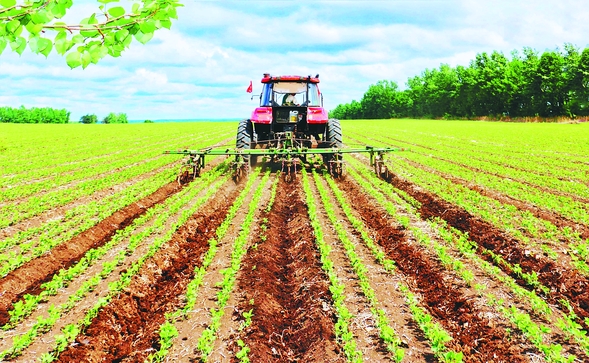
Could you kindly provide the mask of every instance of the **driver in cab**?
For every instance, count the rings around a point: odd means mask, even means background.
[[[296,98],[295,93],[290,93],[284,95],[282,103],[282,106],[293,106],[298,105]]]

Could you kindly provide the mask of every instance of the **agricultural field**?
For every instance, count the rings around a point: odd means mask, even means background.
[[[388,174],[378,179],[366,154],[345,154],[345,177],[334,179],[317,163],[300,170],[288,184],[279,169],[260,163],[237,183],[233,180],[229,157],[210,157],[200,177],[182,186],[175,181],[183,157],[163,154],[164,150],[234,145],[237,122],[104,125],[0,125],[0,361],[31,362],[588,362],[589,354],[589,124],[518,124],[460,121],[398,120],[341,121],[345,146],[393,146],[405,149],[386,155]]]

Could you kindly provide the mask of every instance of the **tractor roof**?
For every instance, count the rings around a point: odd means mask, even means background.
[[[269,74],[265,74],[261,81],[261,83],[285,82],[291,81],[294,82],[301,82],[320,83],[318,75],[314,77],[310,76],[300,76],[290,75],[276,76],[272,76]]]

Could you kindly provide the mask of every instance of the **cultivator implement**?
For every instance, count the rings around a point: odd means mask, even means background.
[[[328,171],[333,177],[338,178],[344,174],[344,163],[341,155],[348,153],[368,153],[370,157],[370,163],[379,177],[388,178],[388,169],[384,163],[386,153],[406,150],[401,148],[367,146],[363,148],[314,148],[285,146],[278,148],[242,149],[221,148],[215,149],[209,148],[194,150],[187,150],[165,151],[164,154],[180,154],[186,156],[177,179],[179,183],[183,184],[199,176],[205,165],[205,156],[235,156],[235,160],[231,164],[234,175],[233,176],[236,181],[242,178],[249,172],[251,161],[260,157],[280,167],[285,180],[289,182],[296,178],[296,173],[301,167],[301,163],[313,163],[309,158],[314,155],[320,155]]]

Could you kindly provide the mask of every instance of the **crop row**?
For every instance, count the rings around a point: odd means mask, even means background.
[[[477,255],[476,243],[468,240],[465,235],[455,230],[449,229],[442,219],[429,224],[439,237],[439,241],[430,238],[428,234],[415,227],[410,228],[417,241],[425,247],[432,250],[446,269],[453,270],[469,285],[473,284],[475,275],[482,271],[489,277],[505,285],[514,294],[531,306],[530,310],[534,316],[541,313],[545,319],[557,321],[557,325],[564,325],[568,327],[569,337],[574,338],[582,345],[586,345],[583,332],[576,323],[567,316],[553,311],[546,302],[541,299],[532,291],[527,290],[518,285],[513,278],[503,274],[500,269],[492,265]],[[545,354],[547,361],[558,362],[568,362],[574,359],[573,355],[566,356],[561,354],[562,346],[558,344],[547,344],[545,335],[551,331],[540,323],[535,323],[529,314],[520,310],[515,307],[507,308],[502,300],[498,299],[490,292],[485,292],[486,286],[482,284],[476,284],[476,289],[481,298],[503,315],[505,319],[511,320],[537,348]],[[382,193],[392,196],[395,192],[390,185],[377,179],[364,169],[362,174],[366,184],[365,188],[383,204],[389,203]],[[412,214],[412,218],[416,219],[420,217],[416,210],[413,206],[397,196],[396,201],[406,211]],[[538,281],[522,273],[519,277],[535,287],[539,287]],[[356,180],[362,180],[356,172],[350,171]],[[461,262],[459,255],[467,258],[468,262]],[[501,264],[508,264],[506,260],[501,259]],[[488,250],[484,253],[493,253]]]
[[[84,326],[88,325],[99,309],[107,303],[111,296],[115,295],[130,281],[132,276],[145,261],[151,255],[165,242],[167,237],[177,229],[190,214],[208,200],[213,193],[221,187],[228,178],[227,176],[215,182],[199,200],[186,210],[187,202],[193,199],[200,189],[187,189],[150,210],[125,229],[121,230],[102,247],[89,250],[86,254],[78,263],[54,276],[51,281],[43,285],[41,293],[37,295],[26,295],[23,300],[15,304],[11,314],[11,321],[3,328],[8,329],[12,328],[19,322],[34,311],[39,303],[58,293],[62,289],[124,240],[128,239],[128,243],[114,258],[103,262],[102,269],[85,281],[77,291],[69,296],[66,302],[58,306],[49,306],[49,316],[43,317],[39,316],[33,326],[24,333],[14,338],[12,347],[2,352],[1,356],[8,357],[17,355],[34,341],[41,334],[48,331],[63,315],[69,311],[102,281],[110,276],[116,267],[122,264],[149,236],[157,234],[164,234],[164,236],[156,239],[149,248],[147,253],[132,265],[117,283],[112,283],[110,288],[111,292],[109,296],[100,299],[79,324],[71,324],[63,328],[64,336],[56,338],[56,352],[64,349],[69,341],[75,337],[74,333]],[[213,182],[224,171],[222,167],[205,176],[203,180],[195,185]],[[177,223],[169,227],[169,217],[182,210],[182,215]],[[146,228],[141,228],[145,223],[155,217],[154,221]]]

